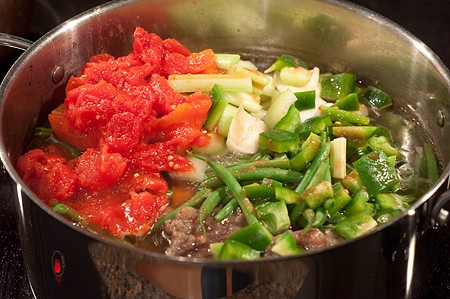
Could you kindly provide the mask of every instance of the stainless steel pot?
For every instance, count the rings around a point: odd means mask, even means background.
[[[11,68],[0,87],[1,158],[12,179],[20,225],[20,234],[30,282],[36,298],[216,298],[220,297],[247,298],[413,298],[417,278],[413,271],[417,240],[431,224],[447,222],[447,214],[441,209],[450,197],[445,187],[449,172],[450,148],[443,140],[450,135],[450,124],[446,121],[450,113],[450,75],[448,70],[428,47],[394,23],[361,7],[346,2],[301,0],[223,0],[211,1],[155,0],[114,1],[77,16],[54,29],[30,46]],[[137,25],[165,37],[175,37],[194,51],[209,47],[218,52],[234,52],[255,60],[262,65],[283,53],[293,54],[326,70],[352,72],[369,84],[375,82],[395,98],[395,111],[400,117],[387,118],[384,123],[395,132],[395,139],[408,159],[414,162],[425,139],[433,143],[443,171],[440,178],[409,210],[365,236],[328,248],[297,256],[245,262],[226,262],[168,257],[120,245],[86,232],[54,213],[33,194],[16,173],[13,165],[31,136],[32,128],[47,118],[47,114],[63,100],[65,83],[71,74],[77,74],[90,56],[103,52],[120,55],[129,51],[132,41],[132,33]],[[3,35],[0,43],[27,49],[27,42]]]

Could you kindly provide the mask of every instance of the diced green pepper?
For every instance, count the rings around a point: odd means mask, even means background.
[[[291,132],[296,132],[296,131],[301,124],[301,120],[300,115],[298,110],[295,106],[293,103],[289,108],[287,112],[273,128]]]
[[[392,193],[381,193],[375,195],[375,199],[380,210],[384,211],[399,210],[403,211],[409,208],[409,204],[405,201],[408,201],[402,196],[398,194]]]
[[[285,231],[275,242],[275,244],[272,248],[272,251],[277,254],[281,256],[286,256],[298,254],[304,252],[304,250],[298,247],[296,241],[294,237],[289,231]]]
[[[377,132],[378,128],[377,126],[335,126],[332,130],[334,136],[338,138],[339,137],[345,137],[349,146],[358,147],[364,146],[373,135]]]
[[[332,198],[333,198],[334,195],[332,186],[330,182],[326,181],[325,181],[311,187],[307,189],[301,193],[301,200],[305,201],[307,204],[311,209],[315,209],[324,203],[327,199]]]
[[[255,222],[251,224],[240,229],[234,233],[229,237],[227,241],[232,240],[237,241],[246,245],[254,249],[259,251],[263,251],[271,244],[272,240],[272,236],[268,229],[264,226],[258,222]]]
[[[296,134],[291,132],[278,129],[273,129],[268,131],[260,133],[259,142],[260,148],[270,150],[279,153],[287,152],[291,149],[295,147],[300,141],[299,136]]]
[[[352,111],[357,111],[360,109],[359,102],[358,94],[354,92],[349,94],[345,97],[336,101],[335,104],[337,107],[343,110]]]
[[[392,100],[390,96],[388,94],[381,90],[373,86],[369,86],[365,92],[365,96],[370,104],[377,108],[377,109],[381,109],[389,106],[392,105]]]
[[[284,187],[275,187],[275,195],[276,199],[280,200],[286,203],[287,204],[298,204],[300,201],[300,194],[297,192],[288,188]]]
[[[320,96],[325,99],[330,101],[334,101],[345,98],[349,94],[355,92],[355,82],[356,78],[353,74],[347,73],[339,73],[341,74],[329,75],[322,75],[320,78]]]
[[[395,168],[390,162],[388,158],[384,152],[380,151],[376,151],[365,155],[356,161],[354,163],[355,168],[363,183],[367,188],[370,195],[375,195],[381,192],[386,192],[399,183]]]
[[[382,150],[388,156],[393,156],[400,157],[400,153],[396,147],[392,146],[391,142],[387,137],[382,135],[383,136],[375,136],[371,137],[368,141],[368,143],[373,150]]]
[[[301,147],[300,152],[290,159],[290,168],[293,170],[300,171],[304,169],[308,163],[312,161],[317,154],[321,146],[322,140],[317,134],[311,133],[308,137]]]
[[[264,202],[255,206],[256,216],[269,231],[273,235],[277,235],[290,228],[290,220],[285,202],[278,200],[270,201]]]
[[[223,87],[219,85],[215,84],[212,88],[210,94],[212,101],[212,107],[211,107],[204,125],[204,128],[210,131],[214,129],[219,121],[228,103],[228,101],[225,95],[225,91]]]
[[[341,181],[341,182],[347,190],[348,190],[352,193],[356,193],[363,185],[363,184],[356,170],[352,170],[351,172],[344,177]]]
[[[339,222],[335,224],[335,229],[339,234],[345,238],[355,238],[371,230],[376,227],[378,223],[367,213],[357,213],[359,214],[352,215]]]
[[[232,240],[226,240],[223,245],[218,256],[218,259],[223,260],[252,260],[260,258],[260,252],[254,249],[249,246],[238,241]]]
[[[211,243],[210,246],[211,253],[213,254],[213,257],[218,258],[223,247],[224,243],[225,242],[221,242],[217,243]]]
[[[296,108],[300,111],[311,109],[315,108],[315,99],[316,97],[315,90],[311,90],[311,91],[298,92],[294,93],[298,100],[294,103]]]
[[[320,134],[321,133],[327,130],[327,128],[332,126],[333,124],[330,117],[326,116],[317,116],[319,117],[314,117],[310,118],[304,122],[300,125],[296,132],[300,137],[305,138],[310,135],[310,133]]]
[[[275,189],[266,185],[256,184],[258,183],[254,183],[249,185],[243,186],[243,189],[245,194],[252,202],[259,201],[265,201],[270,200],[275,198]]]
[[[283,54],[267,69],[263,72],[265,73],[269,73],[275,71],[280,71],[282,68],[287,67],[295,67],[300,66],[306,68],[307,68],[307,64],[300,59],[292,56],[291,55]]]
[[[368,203],[370,197],[365,187],[361,188],[356,192],[352,198],[351,202],[345,207],[345,215],[351,215],[366,211],[367,207],[367,201]]]

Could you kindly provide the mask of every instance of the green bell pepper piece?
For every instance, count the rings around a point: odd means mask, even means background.
[[[301,193],[301,200],[305,201],[310,209],[315,209],[323,204],[326,200],[334,197],[333,189],[331,183],[328,181],[324,181],[320,183],[307,189]]]
[[[367,144],[368,140],[373,137],[378,130],[378,126],[336,126],[331,129],[333,134],[336,138],[341,137],[346,137],[348,146],[357,147],[361,147]]]
[[[359,236],[375,228],[378,224],[369,214],[365,213],[360,213],[353,215],[349,216],[335,224],[335,229],[339,234],[345,238],[354,238]]]
[[[300,201],[300,193],[296,192],[295,191],[285,187],[275,187],[275,198],[284,202],[287,204],[298,204]]]
[[[278,200],[270,201],[264,202],[255,206],[256,216],[269,231],[273,235],[277,235],[290,228],[291,222],[288,213],[287,207],[285,202]]]
[[[354,166],[363,183],[367,188],[369,194],[373,195],[390,190],[392,187],[396,186],[399,182],[395,169],[384,152],[380,151],[375,151],[365,155],[353,163]]]
[[[299,136],[296,134],[291,132],[278,129],[273,129],[268,131],[260,133],[259,142],[260,148],[265,149],[279,153],[282,153],[290,151],[293,148],[300,142]]]
[[[388,94],[381,90],[373,86],[368,86],[368,87],[365,93],[365,96],[370,104],[378,109],[381,109],[389,106],[392,105],[392,100],[390,96]]]
[[[312,91],[297,92],[293,94],[297,97],[297,99],[294,104],[298,111],[301,111],[315,108],[315,101],[316,95],[315,90],[310,90]]]
[[[304,249],[299,248],[295,239],[293,235],[289,231],[285,231],[275,242],[275,244],[272,248],[272,252],[276,253],[281,256],[286,256],[298,254],[304,252]]]
[[[218,123],[228,103],[228,100],[225,94],[224,88],[222,86],[215,84],[212,88],[210,94],[212,101],[212,105],[208,114],[207,118],[203,127],[210,131],[214,129]]]
[[[345,98],[339,99],[335,102],[335,105],[339,108],[343,110],[352,111],[358,111],[360,108],[359,100],[358,95],[356,92],[348,94]]]
[[[292,104],[289,108],[287,112],[278,122],[275,126],[274,128],[286,131],[293,132],[294,133],[302,123],[298,109],[296,108],[294,104]]]
[[[341,74],[329,75],[322,75],[319,80],[320,86],[320,96],[325,99],[329,101],[334,101],[345,98],[349,94],[355,92],[355,82],[356,78],[355,75],[348,73],[339,73]]]
[[[295,156],[290,159],[290,168],[293,170],[300,171],[304,169],[308,163],[312,161],[317,154],[321,146],[322,140],[317,134],[311,133],[306,140],[302,145],[300,150]]]
[[[271,244],[272,240],[272,235],[267,228],[257,221],[251,224],[240,229],[231,235],[227,240],[237,241],[246,245],[254,249],[259,251],[263,251]]]
[[[223,260],[252,260],[260,258],[260,252],[254,249],[249,246],[238,241],[232,240],[226,240],[220,249],[220,253],[218,255],[218,259]]]

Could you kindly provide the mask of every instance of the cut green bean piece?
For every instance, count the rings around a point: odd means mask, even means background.
[[[290,165],[291,169],[296,171],[300,171],[304,169],[308,163],[312,161],[319,151],[320,147],[322,143],[322,140],[317,134],[311,133],[301,147],[300,152],[290,159]]]
[[[235,198],[232,198],[214,217],[216,221],[221,221],[225,219],[227,217],[240,206]]]
[[[362,188],[361,188],[355,193],[350,202],[345,208],[345,215],[351,215],[366,211],[367,209],[367,201],[368,203],[370,197],[365,187],[364,187]]]
[[[364,115],[358,114],[354,112],[343,110],[336,107],[328,107],[323,105],[319,107],[323,116],[329,116],[333,122],[340,121],[340,122],[349,123],[355,125],[360,125],[365,126],[369,124],[370,123],[370,119]]]

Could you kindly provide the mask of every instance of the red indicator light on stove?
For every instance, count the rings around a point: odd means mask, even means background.
[[[59,259],[55,259],[53,262],[53,270],[55,274],[55,275],[59,275],[60,274],[62,269],[61,265],[61,261]]]
[[[56,278],[59,278],[63,276],[64,272],[65,265],[65,261],[64,257],[60,251],[55,251],[52,256],[52,271]]]

